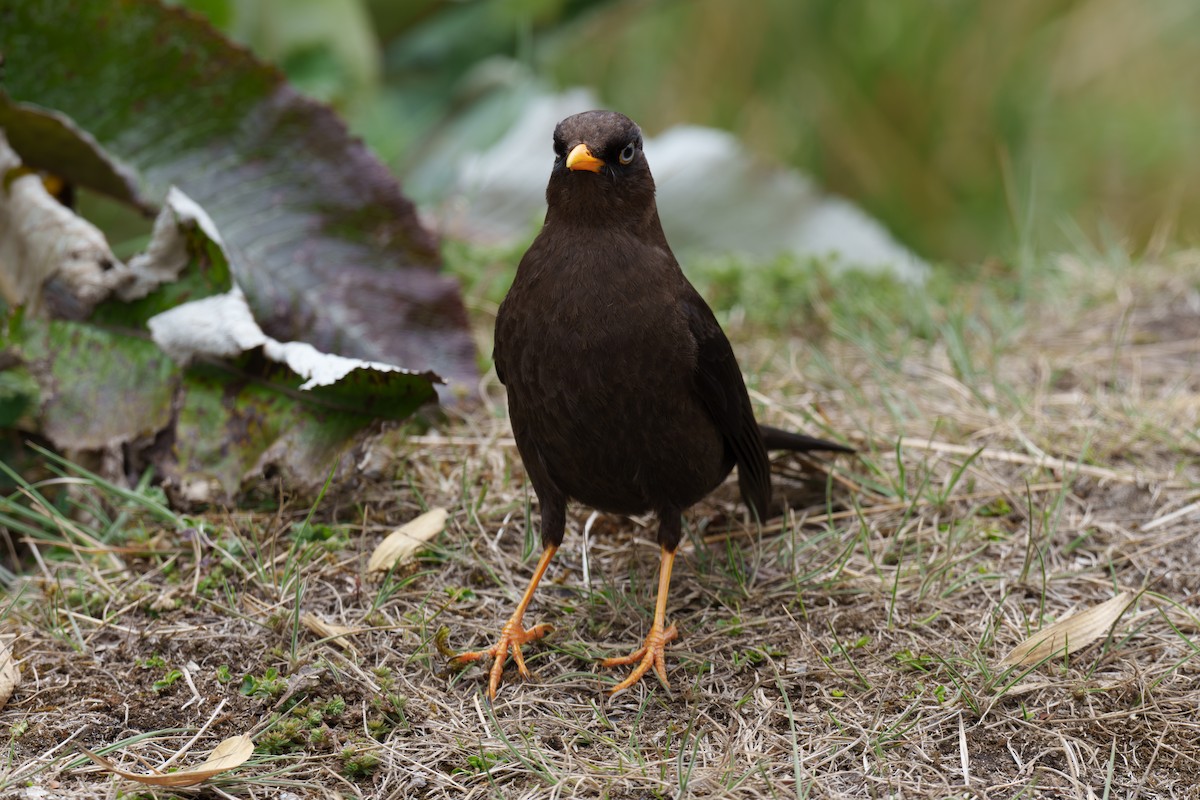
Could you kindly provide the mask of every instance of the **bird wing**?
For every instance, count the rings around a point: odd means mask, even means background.
[[[686,297],[682,304],[690,331],[697,345],[695,373],[697,394],[736,459],[739,485],[743,499],[761,518],[765,518],[771,490],[768,458],[738,364],[729,342],[711,310],[700,296],[693,291],[694,297]]]

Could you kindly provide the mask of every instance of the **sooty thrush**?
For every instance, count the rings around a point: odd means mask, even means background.
[[[622,514],[656,512],[661,556],[657,602],[652,626],[642,647],[627,657],[604,660],[603,666],[637,664],[629,676],[610,691],[614,694],[635,685],[652,667],[667,686],[663,649],[678,633],[664,622],[673,558],[681,537],[681,513],[720,484],[736,464],[741,497],[761,520],[766,514],[771,490],[767,449],[853,452],[842,445],[757,424],[734,353],[711,310],[683,274],[661,229],[640,128],[615,111],[591,111],[564,119],[553,132],[554,161],[546,193],[548,205],[544,226],[522,259],[496,319],[494,361],[499,378],[506,387],[513,433],[541,509],[543,553],[522,599],[492,648],[455,656],[454,665],[491,657],[489,696],[495,698],[509,650],[523,677],[529,677],[520,646],[547,635],[552,626],[523,627],[523,614],[564,535],[566,503],[570,498],[600,510]]]

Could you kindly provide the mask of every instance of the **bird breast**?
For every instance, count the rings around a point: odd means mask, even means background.
[[[569,262],[548,260],[526,257],[496,320],[496,357],[504,375],[514,432],[524,461],[537,457],[565,494],[601,510],[628,513],[657,510],[656,505],[689,506],[717,485],[730,470],[722,438],[695,393],[696,345],[679,304],[674,275],[679,270],[668,253],[649,254],[608,242],[606,246],[583,248],[586,255]]]

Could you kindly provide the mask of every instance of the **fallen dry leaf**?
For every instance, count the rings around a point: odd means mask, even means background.
[[[1126,591],[1105,602],[1055,623],[1032,635],[1015,647],[1001,662],[1002,668],[1034,664],[1056,653],[1065,651],[1068,655],[1088,645],[1105,634],[1123,613],[1133,598],[1132,593]]]
[[[448,515],[446,508],[435,508],[417,517],[394,531],[381,542],[370,557],[368,564],[368,572],[385,572],[411,559],[420,546],[444,530]]]
[[[206,761],[201,765],[168,773],[155,772],[150,774],[134,773],[120,769],[103,757],[81,746],[78,748],[90,759],[112,772],[125,778],[149,785],[173,787],[192,786],[241,765],[253,754],[254,744],[250,736],[244,734],[228,738],[221,742],[210,754]]]
[[[19,682],[20,676],[18,668],[9,648],[4,642],[0,640],[0,709],[6,704]]]
[[[354,646],[346,636],[353,633],[355,629],[324,621],[309,611],[301,615],[300,622],[311,632],[323,639],[329,639],[344,649],[350,651],[354,651]]]

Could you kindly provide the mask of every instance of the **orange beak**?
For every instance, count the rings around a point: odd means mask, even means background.
[[[601,169],[605,164],[603,161],[593,156],[586,144],[580,143],[574,147],[567,157],[566,164],[567,168],[573,171],[580,170],[584,170],[599,173]]]

